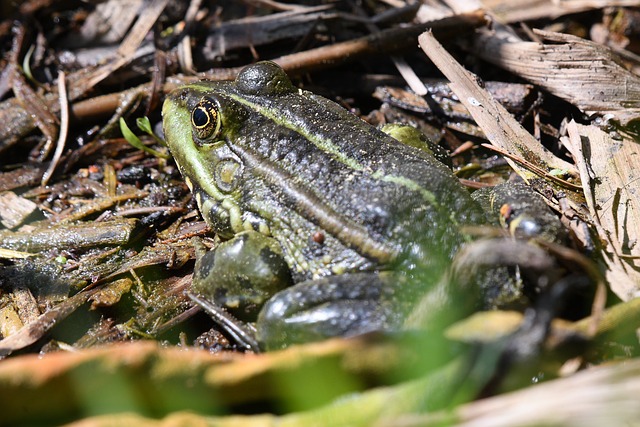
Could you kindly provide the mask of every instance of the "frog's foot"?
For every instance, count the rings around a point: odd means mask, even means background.
[[[403,316],[394,302],[394,286],[391,282],[391,276],[372,273],[354,273],[327,277],[317,280],[303,282],[280,292],[267,302],[259,314],[257,325],[257,340],[268,350],[282,348],[290,344],[320,340],[338,336],[347,337],[374,331],[397,330],[402,323]]]
[[[248,350],[256,352],[261,352],[256,338],[256,331],[252,326],[236,319],[221,307],[192,293],[187,293],[190,299],[203,308],[215,322],[241,346]]]

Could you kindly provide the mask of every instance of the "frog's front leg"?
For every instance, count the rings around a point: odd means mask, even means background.
[[[279,291],[292,285],[292,281],[289,269],[283,257],[281,248],[275,240],[254,231],[249,231],[240,234],[209,251],[198,238],[193,240],[196,251],[196,262],[190,298],[199,305],[212,317],[215,322],[236,339],[238,343],[252,350],[259,350],[255,339],[255,331],[246,321],[253,321],[266,300]]]
[[[226,331],[240,344],[252,350],[282,348],[292,344],[319,340],[331,337],[359,335],[368,332],[400,329],[404,317],[399,305],[403,276],[392,273],[363,272],[329,276],[315,280],[308,280],[291,287],[292,281],[280,247],[275,240],[256,232],[249,231],[240,234],[209,251],[197,239],[194,243],[196,248],[196,261],[191,297],[198,304]],[[246,321],[254,320],[257,314],[256,330]]]
[[[397,330],[401,327],[403,319],[402,310],[399,309],[396,283],[399,277],[392,273],[363,272],[330,276],[315,280],[305,281],[279,292],[267,302],[260,312],[256,326],[258,340],[265,349],[270,350],[286,347],[287,345],[320,340],[332,337],[345,337],[359,335],[367,332]]]
[[[243,320],[254,319],[264,302],[279,291],[293,284],[289,269],[283,257],[281,248],[275,240],[254,231],[246,231],[229,240],[221,243],[211,251],[207,251],[203,244],[196,240],[194,244],[196,248],[196,262],[192,289],[195,293],[228,309],[237,317]]]

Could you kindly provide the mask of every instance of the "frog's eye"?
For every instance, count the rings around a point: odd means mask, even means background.
[[[192,130],[197,141],[202,142],[208,142],[219,135],[221,128],[221,119],[218,107],[216,105],[211,99],[203,98],[195,107],[192,111],[191,116]]]

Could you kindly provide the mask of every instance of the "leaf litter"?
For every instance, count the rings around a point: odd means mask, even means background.
[[[33,30],[22,21],[3,21],[0,32],[3,43],[0,114],[6,124],[0,131],[0,186],[2,197],[2,320],[1,354],[19,353],[0,363],[0,387],[15,400],[6,400],[3,421],[72,420],[88,413],[90,423],[156,423],[143,414],[200,422],[204,419],[181,411],[195,410],[217,425],[241,422],[248,426],[279,422],[301,425],[339,420],[362,425],[416,425],[449,419],[451,425],[524,425],[553,422],[572,412],[576,425],[591,425],[599,417],[625,405],[606,391],[637,388],[637,342],[627,342],[640,321],[636,300],[640,283],[637,132],[637,65],[631,44],[606,46],[586,39],[586,31],[570,34],[570,24],[592,26],[617,41],[612,16],[632,17],[634,2],[518,2],[450,3],[457,14],[443,5],[381,2],[363,13],[347,4],[295,5],[251,0],[244,6],[196,1],[180,6],[158,0],[127,3],[126,9],[109,0],[95,7],[65,9],[55,2],[26,2],[18,7],[19,17],[56,17],[58,22],[82,28],[87,39],[74,47],[53,24]],[[613,292],[606,300],[600,291],[589,316],[575,320],[551,319],[539,353],[506,361],[498,356],[493,380],[505,366],[515,371],[546,358],[545,373],[568,377],[512,392],[486,387],[479,393],[493,398],[459,405],[449,414],[430,398],[444,376],[451,385],[465,384],[450,366],[408,382],[388,381],[387,374],[403,377],[403,367],[424,358],[421,350],[366,337],[310,345],[266,355],[241,355],[218,331],[202,332],[199,310],[183,295],[191,280],[193,250],[189,238],[208,235],[174,166],[159,154],[167,151],[152,137],[139,137],[149,152],[133,150],[120,136],[117,122],[149,114],[155,124],[162,96],[178,85],[201,78],[231,79],[245,63],[270,58],[284,67],[298,82],[357,109],[358,101],[382,92],[382,105],[365,117],[373,123],[406,122],[430,132],[453,152],[458,174],[475,188],[503,181],[505,164],[546,198],[572,228],[572,248],[541,246],[530,253],[556,256]],[[104,390],[118,390],[119,373],[130,372],[140,388],[170,392],[172,403],[156,406],[163,398],[152,392],[149,403],[136,406],[130,394],[119,406],[140,413],[140,418],[82,409],[78,400],[50,399],[32,418],[14,410],[27,391],[51,397],[50,390],[64,390],[69,377],[81,378],[85,391],[117,372]],[[531,338],[537,324],[528,311],[478,312],[479,327],[458,323],[447,332],[453,341],[494,343],[485,348],[508,349],[514,329]],[[498,105],[479,78],[460,67],[459,57],[478,74],[526,83],[541,94],[533,104]],[[343,384],[318,401],[293,406],[283,389],[306,394],[298,379],[336,374],[332,379]],[[464,106],[469,117],[445,115],[449,109],[424,76],[433,77],[424,53],[448,79],[452,93],[446,100]],[[600,368],[589,367],[612,358],[593,355],[615,347],[627,364]],[[408,85],[399,80],[388,56],[393,55],[404,74],[420,76],[421,83]],[[190,383],[204,398],[183,403],[181,384]],[[549,30],[505,25],[520,20],[548,24]],[[61,91],[66,93],[74,126],[67,128]],[[8,206],[24,199],[25,211],[13,217]],[[571,395],[577,383],[593,392],[592,396]],[[639,416],[631,409],[614,413],[622,421]],[[92,22],[105,22],[104,35],[91,34]],[[342,75],[358,79],[360,90],[345,86]],[[270,416],[253,415],[265,407],[282,411]],[[357,391],[349,402],[334,398]],[[102,49],[101,63],[87,63]],[[605,5],[602,23],[592,22]],[[499,154],[481,148],[488,141]],[[197,350],[194,342],[206,343],[206,351]],[[328,363],[326,371],[308,368]],[[244,418],[221,416],[238,411]],[[99,404],[99,394],[85,394]],[[50,147],[58,139],[55,159]],[[444,402],[449,390],[439,390]],[[47,354],[42,360],[29,354]]]

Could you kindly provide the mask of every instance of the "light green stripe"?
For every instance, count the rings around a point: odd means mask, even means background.
[[[231,98],[240,103],[269,118],[275,122],[284,126],[302,135],[305,139],[310,141],[319,149],[330,154],[338,161],[355,170],[361,171],[365,168],[356,160],[348,156],[335,144],[329,139],[323,139],[308,133],[302,128],[287,121],[281,116],[272,112],[273,111],[250,102],[243,98],[232,94],[228,94]],[[400,185],[409,189],[420,193],[426,201],[438,209],[440,206],[434,193],[426,189],[416,182],[406,177],[393,175],[386,175],[378,171],[371,175],[375,179]]]
[[[389,182],[397,184],[403,186],[412,190],[420,193],[426,201],[435,206],[440,206],[434,193],[424,188],[414,181],[402,176],[389,175],[385,175],[380,172],[375,172],[372,176],[375,178],[385,182]]]
[[[306,139],[312,142],[313,144],[324,152],[327,152],[334,156],[337,160],[351,168],[360,171],[365,168],[355,160],[345,155],[338,146],[328,139],[322,139],[308,133],[304,129],[284,120],[282,116],[272,113],[272,111],[250,102],[243,98],[236,95],[230,94],[229,96],[236,101],[251,108],[260,114],[269,118],[275,122],[284,126],[300,134]]]

